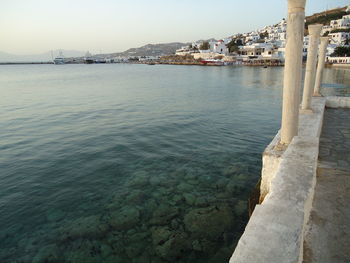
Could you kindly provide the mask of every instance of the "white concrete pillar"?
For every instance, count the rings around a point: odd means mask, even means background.
[[[301,106],[302,112],[311,112],[311,100],[315,84],[316,70],[317,59],[318,47],[320,39],[320,35],[322,28],[323,24],[317,24],[313,25],[309,25],[308,29],[309,33],[309,41],[307,59],[304,86],[302,102]]]
[[[298,120],[300,100],[301,79],[302,71],[302,54],[304,30],[305,8],[306,0],[288,0],[287,38],[286,43],[284,76],[283,99],[282,115],[281,136],[281,145],[288,145],[291,141],[298,133]]]
[[[317,69],[316,77],[315,81],[314,92],[313,96],[321,96],[320,91],[320,90],[322,79],[323,70],[325,65],[326,53],[327,47],[329,42],[329,38],[327,37],[321,37],[321,41],[319,49],[319,55]]]

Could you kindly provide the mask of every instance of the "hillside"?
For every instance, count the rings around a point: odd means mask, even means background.
[[[310,24],[315,24],[320,23],[318,24],[328,25],[332,19],[333,20],[334,20],[342,18],[342,16],[347,14],[346,11],[346,7],[341,7],[343,8],[337,8],[325,11],[308,16],[306,18],[305,29]]]
[[[123,57],[134,56],[158,56],[174,54],[176,50],[182,47],[183,46],[189,45],[191,43],[186,43],[174,42],[174,43],[152,44],[148,44],[144,46],[137,48],[131,48],[123,52],[109,54],[106,56],[110,57],[123,56]]]

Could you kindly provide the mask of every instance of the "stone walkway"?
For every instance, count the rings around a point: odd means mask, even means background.
[[[350,109],[327,109],[325,112],[323,129],[320,141],[320,147],[316,186],[314,200],[304,244],[304,263],[350,263]]]

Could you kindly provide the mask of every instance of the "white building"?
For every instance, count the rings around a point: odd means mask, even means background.
[[[210,48],[213,53],[222,54],[228,54],[228,50],[229,51],[224,41],[225,40],[219,40],[219,41],[212,43],[210,43]]]
[[[350,15],[346,15],[341,18],[342,19],[332,20],[330,22],[330,26],[334,29],[339,29],[346,28],[350,26]]]
[[[240,58],[244,60],[258,58],[278,58],[277,48],[273,45],[269,43],[255,43],[251,45],[241,46],[240,46],[238,51],[239,57]]]
[[[329,35],[330,39],[330,43],[334,44],[338,44],[339,45],[344,44],[349,38],[350,40],[350,33],[348,32],[338,32],[336,33],[330,33]]]

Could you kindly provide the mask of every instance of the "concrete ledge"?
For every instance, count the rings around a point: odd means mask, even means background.
[[[272,141],[267,147],[264,152],[262,158],[262,170],[260,192],[260,203],[262,203],[265,197],[268,193],[271,186],[271,182],[275,176],[279,167],[281,160],[285,150],[276,148],[280,140],[280,130]],[[313,97],[311,106],[312,110],[312,113],[299,114],[299,136],[316,137],[320,137],[321,132],[322,128],[324,111],[325,107],[326,99],[322,97]]]
[[[334,97],[328,96],[330,97],[326,97],[326,107],[333,108],[350,108],[350,97]]]

